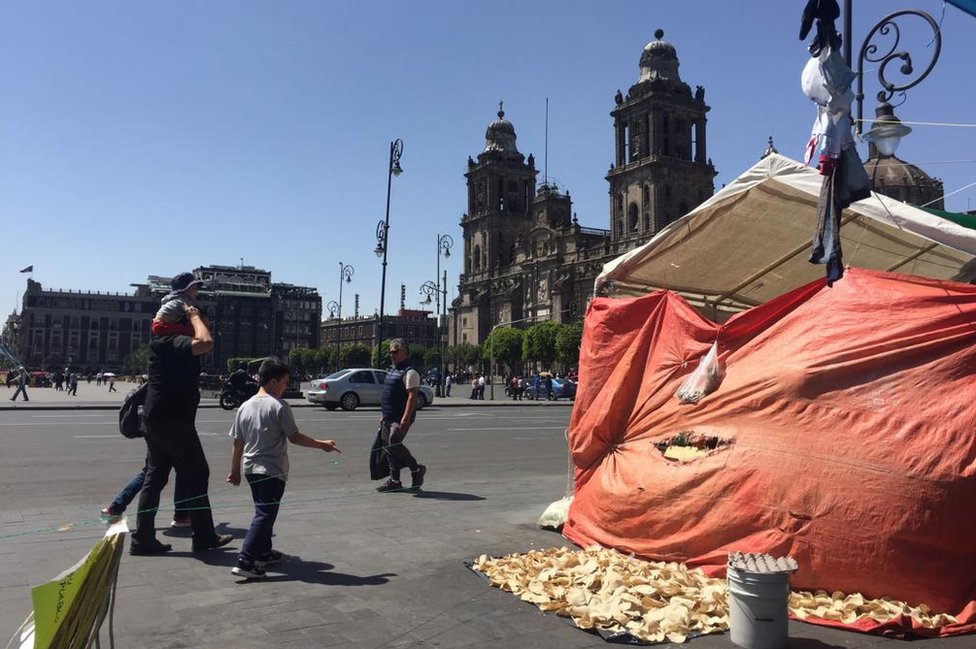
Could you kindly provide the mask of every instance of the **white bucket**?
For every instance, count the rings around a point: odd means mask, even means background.
[[[788,602],[790,590],[788,573],[757,573],[741,571],[729,566],[727,573],[729,600],[729,623],[731,642],[746,649],[784,649],[788,642]]]

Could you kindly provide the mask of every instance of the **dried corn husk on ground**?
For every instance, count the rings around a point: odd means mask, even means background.
[[[727,585],[724,579],[709,578],[700,570],[688,568],[682,564],[645,561],[595,546],[582,550],[551,548],[493,558],[481,554],[471,566],[486,576],[493,585],[515,594],[545,611],[572,618],[579,628],[626,632],[645,642],[684,642],[688,637],[725,631],[728,627]],[[790,595],[790,613],[800,619],[814,617],[851,623],[862,618],[884,621],[908,614],[924,626],[938,626],[956,621],[952,616],[931,613],[924,604],[914,607],[892,600],[866,600],[860,595],[795,592]]]
[[[912,618],[923,627],[932,628],[959,622],[952,615],[932,613],[926,605],[911,606],[907,603],[886,598],[878,599],[866,599],[858,593],[849,595],[839,592],[828,593],[824,591],[809,592],[805,591],[793,591],[790,596],[789,605],[790,613],[800,619],[815,617],[850,624],[858,620],[867,618],[880,622],[884,622],[904,615]]]
[[[547,611],[572,618],[580,628],[598,628],[616,632],[625,631],[646,642],[684,642],[688,636],[722,632],[728,628],[725,580],[708,578],[699,570],[691,570],[680,564],[642,561],[607,549],[593,547],[585,550],[549,549],[494,558],[481,555],[472,566],[487,576],[492,584],[509,591]]]

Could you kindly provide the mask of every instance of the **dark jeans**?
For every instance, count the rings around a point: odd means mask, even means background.
[[[244,474],[250,487],[255,508],[255,513],[243,543],[239,558],[248,562],[269,557],[272,549],[273,528],[279,509],[281,499],[287,483],[279,478],[270,477],[260,474]]]
[[[419,465],[403,442],[405,436],[401,431],[399,422],[391,422],[384,419],[380,428],[383,445],[390,468],[390,478],[395,481],[399,481],[401,468],[406,467],[413,471],[417,469]]]
[[[171,468],[176,470],[177,480],[188,495],[183,501],[183,508],[189,509],[194,545],[205,545],[216,537],[208,495],[209,467],[193,422],[165,421],[147,419],[145,439],[148,447],[147,468],[145,482],[139,498],[136,529],[131,538],[131,546],[153,545],[155,541],[155,516],[159,503],[160,493],[167,483]]]
[[[29,401],[25,383],[20,383],[11,398],[12,401],[16,401],[18,395],[23,394],[24,401]]]
[[[143,468],[132,477],[111,503],[109,507],[113,512],[121,514],[135,498],[143,487],[148,466],[148,456]],[[183,481],[178,475],[175,482],[174,497],[174,518],[183,518],[188,516],[188,512],[183,511],[184,502],[189,496],[183,487]]]

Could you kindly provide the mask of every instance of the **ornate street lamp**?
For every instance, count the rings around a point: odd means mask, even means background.
[[[379,222],[376,230],[377,246],[373,251],[382,259],[381,290],[380,305],[376,329],[377,333],[375,347],[378,359],[382,356],[383,332],[383,323],[385,303],[385,291],[387,264],[387,257],[389,246],[389,224],[392,177],[400,175],[403,171],[399,163],[403,150],[403,141],[398,138],[390,143],[390,153],[388,169],[388,182],[386,204],[385,220]]]
[[[902,137],[911,132],[910,128],[900,123],[889,101],[898,92],[904,100],[905,91],[917,85],[928,76],[938,60],[941,52],[941,33],[938,24],[932,16],[920,10],[906,9],[889,14],[871,28],[861,46],[857,64],[857,78],[855,135],[862,136],[864,66],[865,62],[876,64],[878,80],[882,89],[877,95],[879,105],[876,110],[877,118],[863,138],[873,144],[882,156],[893,156]],[[914,18],[922,19],[931,30],[934,47],[929,63],[917,76],[911,54],[905,50],[898,50],[902,34],[899,21]],[[844,52],[847,63],[851,65],[852,19],[851,0],[846,0],[844,7]],[[904,83],[895,83],[887,78],[888,66],[897,61],[901,62],[896,71],[907,79]],[[893,39],[891,45],[886,49],[873,42],[876,36]],[[879,49],[885,52],[879,55]]]
[[[439,396],[443,396],[443,385],[446,378],[446,362],[443,351],[443,339],[442,326],[446,323],[447,293],[446,270],[445,273],[443,291],[443,303],[440,299],[441,293],[437,293],[438,324],[437,328],[439,357],[438,362],[438,368],[440,375],[440,380],[437,387]],[[441,255],[446,259],[450,258],[450,251],[454,244],[453,238],[448,234],[437,236],[437,271],[435,277],[435,283],[440,279],[441,273],[440,267]]]
[[[336,366],[336,372],[340,369],[340,363],[339,358],[341,342],[342,320],[341,312],[342,308],[342,295],[343,283],[351,283],[351,279],[354,273],[354,268],[350,265],[346,265],[339,261],[340,271],[339,296],[337,307],[337,317],[339,321],[336,331],[336,352],[335,356]]]

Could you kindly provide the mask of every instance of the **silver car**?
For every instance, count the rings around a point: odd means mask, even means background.
[[[383,386],[386,379],[386,371],[369,368],[350,368],[338,371],[328,376],[311,381],[306,397],[309,402],[323,405],[329,410],[340,408],[349,412],[361,405],[368,406],[380,406]],[[417,399],[417,410],[422,409],[434,401],[433,389],[421,384]]]

